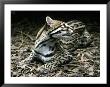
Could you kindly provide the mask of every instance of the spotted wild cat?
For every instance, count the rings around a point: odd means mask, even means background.
[[[46,22],[44,26],[41,28],[37,34],[34,48],[30,54],[30,56],[21,62],[23,63],[21,64],[27,63],[28,64],[33,61],[36,60],[36,61],[40,60],[41,62],[45,63],[51,60],[52,60],[53,57],[54,59],[54,54],[57,54],[55,53],[57,49],[55,48],[57,47],[56,44],[56,40],[55,39],[51,37],[51,39],[48,35],[48,32],[46,31],[53,29],[57,28],[57,27],[61,26],[62,21],[54,20],[48,16],[46,18]]]
[[[51,37],[49,38],[54,38],[60,49],[60,53],[58,52],[55,53],[56,57],[53,59],[54,60],[50,62],[45,64],[38,68],[39,71],[42,72],[48,73],[49,72],[56,69],[59,66],[63,64],[67,63],[72,60],[74,55],[73,54],[75,53],[73,53],[77,48],[86,47],[92,42],[91,37],[91,36],[87,30],[86,31],[86,26],[83,22],[76,20],[71,21],[67,22],[68,23],[62,22],[61,25],[57,28],[51,29],[47,31],[49,36]]]

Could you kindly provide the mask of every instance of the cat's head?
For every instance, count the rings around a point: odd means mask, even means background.
[[[50,36],[54,37],[58,37],[56,38],[61,37],[63,36],[61,35],[64,35],[68,33],[68,32],[71,33],[72,33],[72,32],[71,28],[73,27],[68,26],[66,23],[59,20],[54,20],[48,16],[46,18],[46,22],[48,26],[50,26],[51,29],[48,31]]]
[[[49,32],[49,35],[52,37],[60,39],[60,38],[64,38],[68,39],[72,36],[70,35],[81,33],[84,31],[85,27],[85,25],[81,22],[77,21],[74,21],[70,22],[66,22],[68,23],[62,22],[61,25],[57,28],[56,28]]]

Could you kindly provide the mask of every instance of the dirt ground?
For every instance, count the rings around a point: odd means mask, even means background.
[[[12,32],[13,35],[11,37],[11,76],[14,77],[99,77],[100,75],[100,33],[98,32],[91,32],[92,36],[94,37],[92,42],[91,45],[85,48],[77,49],[78,50],[74,51],[74,55],[73,60],[69,63],[61,66],[55,71],[50,73],[44,74],[43,75],[39,73],[38,73],[36,69],[42,65],[43,65],[42,63],[38,62],[34,62],[33,64],[25,66],[27,67],[25,68],[23,68],[19,67],[19,62],[20,62],[29,56],[34,45],[36,33],[38,31],[30,32],[21,31],[25,28],[24,27],[28,29],[32,28],[35,29],[36,27],[31,24],[30,24],[19,26],[19,23],[18,26],[15,27],[13,24],[12,29],[16,31]]]

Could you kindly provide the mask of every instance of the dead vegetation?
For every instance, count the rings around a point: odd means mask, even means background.
[[[28,57],[31,52],[32,48],[34,45],[36,34],[38,30],[36,32],[36,25],[32,26],[33,25],[29,23],[25,25],[22,25],[22,23],[19,24],[11,26],[13,27],[11,28],[15,31],[11,34],[13,34],[11,38],[11,76],[14,77],[23,77],[21,76],[28,77],[99,77],[100,75],[100,33],[98,32],[91,32],[92,36],[94,37],[92,42],[91,45],[85,48],[78,49],[72,53],[74,53],[74,55],[73,59],[70,63],[63,65],[62,65],[55,70],[54,72],[50,72],[45,74],[42,74],[37,72],[37,68],[41,66],[43,64],[37,61],[32,64],[28,65],[24,68],[19,67],[19,62],[23,60]],[[29,33],[29,31],[28,32],[22,29],[30,29],[31,29]],[[98,26],[97,28],[99,28]],[[33,28],[33,32],[32,30]]]

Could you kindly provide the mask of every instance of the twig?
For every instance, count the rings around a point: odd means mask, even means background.
[[[60,71],[53,77],[59,77],[57,76],[61,75],[62,71]]]
[[[23,44],[24,40],[23,39],[23,34],[21,30],[22,40],[22,41],[19,47],[18,46],[19,50]]]
[[[27,34],[22,32],[22,34],[26,36],[31,40],[33,41],[34,40],[31,36]],[[19,30],[18,32],[20,33]]]

